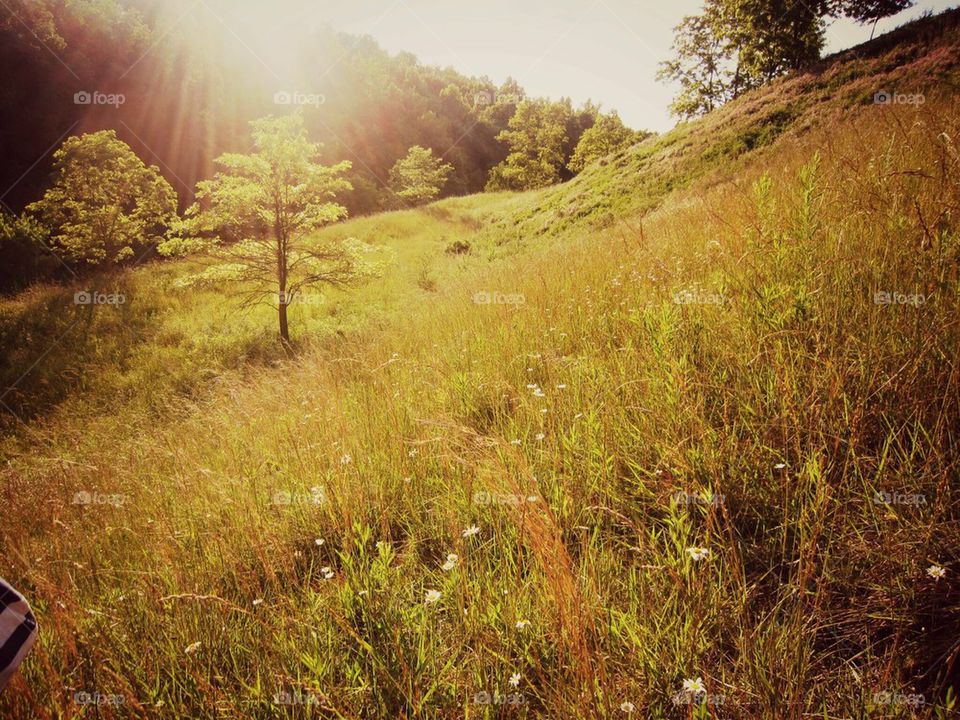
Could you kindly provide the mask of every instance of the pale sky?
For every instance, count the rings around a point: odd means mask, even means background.
[[[669,58],[674,26],[686,15],[698,13],[702,0],[672,0],[668,2],[645,2],[638,0],[433,0],[280,0],[267,1],[231,0],[226,14],[244,30],[251,30],[275,48],[282,45],[284,35],[325,23],[350,34],[368,34],[391,53],[410,51],[424,64],[450,66],[467,75],[488,75],[496,84],[513,75],[531,96],[570,97],[577,105],[590,98],[607,109],[616,109],[627,124],[635,128],[662,131],[674,126],[667,107],[676,89],[655,80],[659,61]],[[828,31],[828,53],[868,40],[872,28],[838,20]],[[877,35],[931,10],[937,12],[955,5],[957,0],[919,0],[913,8],[878,24]]]

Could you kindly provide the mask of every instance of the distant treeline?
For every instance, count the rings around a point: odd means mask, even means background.
[[[8,0],[0,6],[0,62],[7,72],[0,88],[0,196],[6,216],[0,226],[0,291],[20,286],[59,267],[56,259],[36,254],[43,238],[12,218],[49,187],[53,151],[68,137],[110,128],[148,164],[156,165],[178,194],[181,210],[192,202],[196,182],[214,175],[213,159],[224,152],[247,152],[250,144],[248,122],[254,118],[301,109],[310,137],[322,143],[323,162],[351,161],[351,191],[338,200],[354,215],[405,206],[404,198],[390,186],[391,170],[416,145],[427,149],[452,167],[438,197],[496,189],[529,189],[568,179],[591,161],[645,136],[625,128],[615,113],[603,114],[592,103],[576,109],[567,98],[556,102],[527,98],[524,89],[511,78],[499,86],[486,78],[470,78],[451,69],[423,66],[409,53],[389,54],[368,37],[354,37],[325,28],[291,39],[298,60],[291,71],[272,68],[234,36],[230,29],[181,3],[169,0]]]

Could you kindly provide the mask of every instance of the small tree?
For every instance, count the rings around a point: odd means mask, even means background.
[[[174,190],[153,165],[148,168],[112,130],[68,138],[54,155],[54,183],[41,199],[25,209],[49,231],[49,246],[64,262],[91,266],[121,262],[159,239],[176,216],[177,199]]]
[[[578,174],[588,165],[598,159],[619,151],[644,138],[648,134],[636,132],[625,126],[615,111],[611,113],[598,115],[595,124],[584,132],[568,164],[569,169]]]
[[[397,161],[390,172],[390,186],[397,196],[404,200],[416,205],[432,201],[440,194],[454,168],[433,155],[433,150],[416,145],[411,147],[405,157]]]
[[[301,114],[277,118],[269,117],[251,122],[255,151],[251,154],[224,154],[215,161],[223,169],[211,180],[198,183],[197,203],[189,208],[176,236],[160,247],[168,255],[200,250],[208,251],[216,262],[198,275],[185,279],[184,284],[209,284],[236,283],[243,288],[245,304],[268,301],[277,305],[280,338],[284,344],[289,344],[288,307],[305,287],[316,285],[348,286],[371,274],[374,268],[362,257],[371,248],[355,240],[306,240],[318,229],[346,216],[346,208],[334,201],[338,193],[352,189],[350,183],[338,176],[350,168],[349,161],[326,167],[316,162],[320,146],[308,142]]]

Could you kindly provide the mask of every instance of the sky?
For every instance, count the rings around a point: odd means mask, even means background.
[[[449,66],[467,75],[485,75],[498,84],[511,75],[520,82],[529,96],[570,97],[577,106],[589,98],[607,110],[616,109],[630,127],[664,132],[676,123],[667,110],[676,89],[655,79],[659,62],[669,57],[674,27],[685,15],[698,13],[703,0],[642,1],[638,0],[485,0],[469,3],[465,0],[280,0],[254,3],[234,0],[236,9],[271,8],[269,18],[249,15],[244,19],[280,51],[285,34],[325,23],[347,33],[371,36],[389,52],[411,51],[423,64]],[[870,38],[871,28],[848,21],[835,21],[827,31],[827,53],[862,43]],[[919,0],[912,9],[878,23],[878,35],[930,10],[937,12],[956,5],[956,0]]]

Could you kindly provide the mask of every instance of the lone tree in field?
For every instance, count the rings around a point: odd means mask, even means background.
[[[415,205],[426,203],[435,199],[446,184],[450,174],[454,169],[452,165],[445,163],[433,154],[432,150],[416,145],[410,148],[406,156],[397,161],[390,172],[390,187],[398,197]]]
[[[309,236],[322,227],[345,217],[348,211],[335,201],[337,194],[352,189],[350,183],[339,176],[350,168],[349,161],[326,167],[316,162],[319,146],[308,141],[301,116],[297,114],[278,118],[270,117],[251,122],[255,151],[251,154],[224,154],[215,161],[221,169],[213,179],[197,183],[197,202],[188,209],[177,234],[160,247],[162,253],[170,255],[205,249],[218,262],[184,283],[221,286],[225,282],[235,282],[243,293],[244,303],[275,302],[278,310],[279,334],[283,344],[289,344],[288,307],[304,288],[315,285],[348,286],[372,274],[373,267],[362,256],[372,248],[352,239],[323,241]]]
[[[177,200],[175,192],[154,166],[147,167],[111,129],[68,138],[54,155],[55,182],[42,199],[26,207],[26,214],[35,218],[49,233],[49,248],[67,264],[93,266],[122,262],[161,239],[168,226],[176,218]]]

